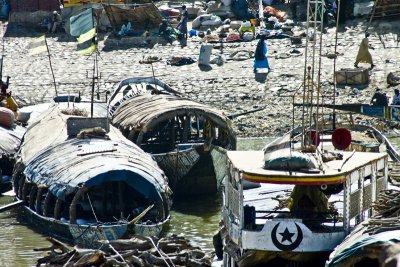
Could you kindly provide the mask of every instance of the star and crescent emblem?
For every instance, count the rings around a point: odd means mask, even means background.
[[[295,233],[289,231],[289,230],[286,226],[284,231],[278,233],[278,228],[280,224],[281,223],[277,223],[273,228],[271,234],[271,238],[274,245],[279,249],[283,251],[291,251],[295,249],[299,246],[302,241],[303,237],[303,234],[301,229],[299,225],[296,223],[295,224],[297,232],[297,236],[295,240],[293,242],[293,238],[295,234]],[[279,238],[280,240],[277,239]]]

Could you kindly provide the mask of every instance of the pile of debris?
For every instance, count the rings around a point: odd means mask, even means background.
[[[191,246],[185,238],[174,235],[163,238],[135,236],[130,239],[108,241],[104,241],[101,250],[71,248],[56,239],[50,238],[46,239],[52,243],[52,247],[36,249],[36,251],[49,251],[49,255],[38,259],[36,266],[136,266],[179,266],[200,267],[211,266],[213,256],[204,252],[199,248]]]
[[[400,228],[400,224],[399,220],[400,216],[400,190],[385,190],[380,193],[377,201],[373,204],[373,208],[375,213],[370,220],[366,223],[367,227],[366,232],[370,234],[375,234],[388,231],[399,230]]]

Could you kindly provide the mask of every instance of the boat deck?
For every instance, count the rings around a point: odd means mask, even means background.
[[[381,160],[387,157],[387,153],[361,152],[340,152],[344,155],[342,160],[333,160],[323,164],[323,171],[321,171],[314,173],[307,172],[271,170],[264,169],[264,155],[263,151],[228,151],[228,157],[234,168],[238,169],[243,175],[244,179],[254,182],[282,184],[307,184],[311,185],[326,184],[334,184],[343,182],[348,174],[370,164],[375,161]]]

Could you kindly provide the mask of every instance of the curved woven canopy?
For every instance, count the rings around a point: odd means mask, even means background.
[[[145,152],[122,136],[117,129],[111,127],[108,138],[89,138],[81,139],[67,136],[66,121],[69,116],[62,114],[58,106],[53,106],[32,123],[27,132],[21,150],[21,159],[25,167],[24,175],[38,185],[45,185],[57,198],[64,199],[66,195],[76,192],[80,187],[85,186],[89,188],[108,181],[122,181],[150,199],[161,199],[161,195],[170,193],[166,178],[162,170],[158,168],[157,163]]]
[[[140,131],[145,133],[149,131],[161,121],[168,119],[174,118],[175,116],[190,115],[204,116],[220,127],[226,130],[232,136],[234,136],[232,129],[230,125],[230,120],[220,111],[203,104],[177,96],[169,95],[156,95],[144,94],[128,99],[120,104],[120,105],[115,111],[112,116],[112,124],[118,128]]]
[[[17,152],[21,142],[22,137],[25,132],[25,128],[19,126],[15,126],[17,127],[13,129],[7,129],[3,127],[0,126],[0,156],[3,155],[9,155],[14,154]]]

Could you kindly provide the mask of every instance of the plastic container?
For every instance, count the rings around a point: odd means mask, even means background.
[[[198,63],[198,65],[209,65],[210,63],[210,58],[212,50],[212,45],[210,44],[202,44],[200,50],[199,58]]]

